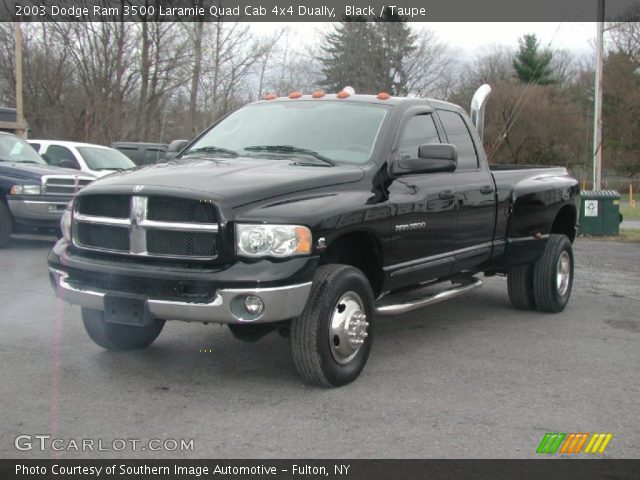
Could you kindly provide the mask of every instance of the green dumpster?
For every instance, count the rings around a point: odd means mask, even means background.
[[[620,194],[614,190],[602,190],[598,191],[581,191],[581,200],[579,226],[579,233],[589,235],[618,235],[620,222],[621,221],[619,209],[620,199]]]

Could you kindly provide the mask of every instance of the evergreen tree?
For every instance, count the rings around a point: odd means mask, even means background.
[[[553,54],[550,50],[539,51],[539,42],[535,34],[527,34],[519,39],[519,49],[513,60],[513,66],[517,76],[523,83],[532,83],[540,85],[546,85],[555,83],[553,76],[553,70],[551,65]]]
[[[416,38],[406,20],[385,9],[382,16],[377,18],[372,23],[363,17],[345,17],[343,22],[335,25],[332,31],[327,34],[321,47],[322,54],[319,59],[324,77],[324,86],[330,91],[337,92],[347,85],[353,86],[358,93],[368,93],[372,94],[385,91],[393,95],[403,95],[407,93],[408,74],[405,68],[405,61],[416,48]]]

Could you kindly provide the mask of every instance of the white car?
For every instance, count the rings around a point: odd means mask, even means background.
[[[75,169],[92,174],[99,177],[112,173],[119,170],[135,168],[136,166],[128,157],[113,148],[92,144],[68,141],[42,140],[31,139],[27,140],[49,165]]]

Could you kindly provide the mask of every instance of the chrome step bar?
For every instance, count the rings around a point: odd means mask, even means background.
[[[378,301],[376,308],[376,314],[383,316],[395,316],[451,299],[480,287],[483,281],[475,277],[471,277],[462,282],[455,284],[450,289],[435,293],[431,293],[424,297],[411,300],[406,299],[411,297],[412,292],[416,293],[426,288],[424,287],[411,291],[389,296]],[[398,303],[392,303],[394,299],[401,299],[406,300]]]

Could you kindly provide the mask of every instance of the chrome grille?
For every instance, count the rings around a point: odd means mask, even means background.
[[[80,244],[108,250],[115,250],[126,253],[129,249],[129,232],[128,228],[88,223],[77,223],[77,239]]]
[[[76,201],[76,208],[78,213],[95,216],[111,217],[118,218],[129,218],[130,212],[130,196],[126,195],[94,195],[90,196],[79,196]]]
[[[170,231],[152,230],[147,232],[147,249],[149,254],[166,255],[171,255],[176,251],[185,252],[184,254],[191,257],[209,257],[215,255],[216,251],[216,238],[205,232],[192,232]]]
[[[71,196],[75,194],[87,185],[93,181],[93,178],[74,175],[47,175],[42,177],[43,194],[48,195],[52,195]]]
[[[162,197],[149,197],[147,216],[148,220],[154,220],[176,222],[203,223],[203,224],[216,223],[217,217],[215,208],[211,202],[180,198]]]
[[[97,195],[79,196],[76,202],[74,212],[73,241],[76,246],[85,249],[140,256],[149,256],[197,259],[213,259],[217,257],[218,216],[215,207],[210,201],[159,196]]]

